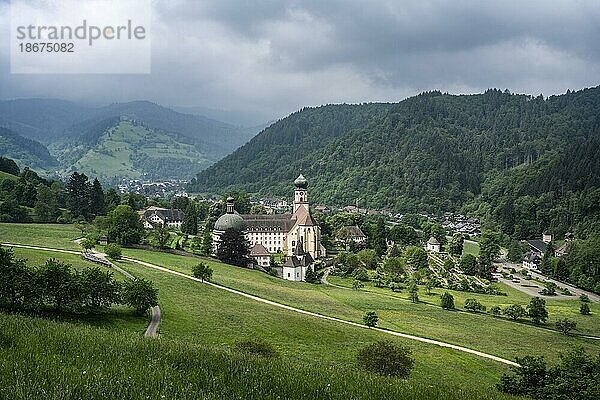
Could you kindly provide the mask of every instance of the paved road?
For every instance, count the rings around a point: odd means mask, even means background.
[[[510,360],[468,348],[440,341],[417,336],[379,328],[370,328],[364,325],[357,323],[300,309],[266,299],[233,289],[214,283],[206,281],[175,271],[156,265],[142,261],[127,257],[123,257],[123,259],[157,270],[201,283],[260,302],[266,304],[294,312],[357,327],[363,329],[368,329],[377,331],[386,334],[426,343],[467,353],[512,366],[518,366],[520,365]]]
[[[84,255],[84,257],[90,261],[100,263],[114,269],[129,279],[135,279],[135,277],[126,271],[106,259],[106,255],[98,252],[88,253],[84,253],[77,251],[66,250],[34,246],[13,244],[7,243],[2,243],[3,246],[47,251],[79,255]],[[145,337],[156,338],[161,317],[161,313],[158,305],[151,308],[151,321],[145,332]]]
[[[568,300],[578,299],[581,294],[586,294],[592,301],[600,303],[600,296],[593,293],[563,282],[545,276],[534,270],[528,269],[528,270],[533,278],[543,282],[546,281],[552,282],[562,288],[566,288],[574,295],[572,296],[561,295],[559,291],[556,296],[543,296],[538,293],[543,287],[538,283],[534,281],[529,281],[522,279],[520,283],[515,283],[509,280],[504,279],[500,279],[500,281],[508,285],[529,295],[534,296],[544,297],[549,299]],[[512,264],[501,258],[500,266],[506,270],[513,268],[518,271],[524,268],[519,264]],[[531,285],[536,285],[541,287],[533,288],[523,287],[522,284]]]

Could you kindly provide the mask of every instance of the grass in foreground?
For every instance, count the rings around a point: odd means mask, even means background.
[[[505,399],[512,398],[483,388],[469,390],[437,385],[424,379],[401,380],[381,377],[353,368],[316,368],[309,364],[293,362],[285,359],[264,359],[236,354],[231,351],[178,340],[145,340],[136,335],[116,335],[98,329],[17,316],[0,315],[0,397],[17,400],[34,399],[230,399],[329,399],[370,398],[385,399]]]
[[[272,344],[282,356],[282,365],[299,365],[306,370],[329,371],[334,377],[338,374],[371,378],[357,367],[355,359],[359,349],[370,343],[385,339],[407,346],[413,351],[416,364],[413,374],[407,383],[391,380],[394,385],[406,385],[421,392],[421,387],[432,386],[428,391],[434,397],[439,390],[451,393],[472,392],[483,398],[507,367],[501,364],[451,350],[393,337],[377,332],[286,311],[205,285],[134,264],[123,262],[123,266],[139,277],[153,280],[160,291],[160,302],[163,318],[160,326],[161,342],[175,343],[179,346],[194,346],[199,344],[222,350],[231,348],[235,343],[242,340],[259,338]],[[103,332],[110,332],[116,340],[127,332],[136,332],[140,337],[149,318],[132,319],[130,315],[120,315],[118,310],[114,310],[100,321],[80,320],[70,320],[69,329],[82,328],[91,325],[101,328]],[[20,256],[31,256],[42,257],[50,253],[42,250],[21,250]],[[54,253],[57,259],[67,260],[70,254]],[[104,362],[101,356],[92,354],[98,362]],[[84,343],[81,352],[89,355]],[[501,396],[494,391],[492,398]],[[282,367],[285,374],[288,367]],[[391,393],[398,393],[393,387]],[[276,375],[273,379],[283,379]]]

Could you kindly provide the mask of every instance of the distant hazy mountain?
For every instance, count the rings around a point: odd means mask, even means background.
[[[76,123],[90,117],[94,111],[94,108],[80,104],[63,100],[55,99],[35,99],[18,99],[14,100],[0,101],[0,126],[8,128],[22,135],[46,144],[52,143],[61,137],[64,130]]]
[[[172,106],[173,109],[179,112],[189,114],[199,115],[228,123],[233,125],[249,127],[256,126],[261,126],[265,127],[271,124],[273,121],[267,122],[271,118],[261,116],[251,112],[232,110],[226,110],[197,106]]]
[[[150,128],[144,124],[121,117],[115,120],[110,118],[99,122],[95,127],[91,127],[88,134],[74,141],[56,146],[54,150],[63,166],[62,174],[66,175],[75,170],[93,176],[98,176],[106,180],[122,177],[131,178],[188,178],[210,165],[213,161],[204,154],[193,144],[187,143],[158,129]]]
[[[6,128],[0,128],[0,156],[11,158],[16,161],[22,166],[28,166],[37,169],[46,169],[59,166],[57,160],[52,156],[44,145],[38,142],[20,135]]]
[[[137,101],[112,104],[100,107],[84,105],[62,100],[48,99],[20,99],[18,100],[0,101],[0,126],[8,128],[22,136],[42,142],[60,162],[62,171],[70,171],[74,165],[84,166],[85,162],[77,164],[80,158],[101,143],[108,130],[114,128],[122,119],[132,121],[137,126],[142,126],[153,134],[142,135],[150,142],[144,144],[136,139],[135,144],[140,148],[156,145],[155,139],[165,143],[167,137],[175,144],[189,146],[194,151],[188,152],[190,168],[154,168],[154,170],[169,172],[168,177],[188,177],[184,173],[194,173],[210,165],[246,142],[257,133],[260,129],[236,126],[198,115],[181,113],[148,101]],[[98,175],[113,176],[114,171],[125,171],[122,166],[106,165],[105,171],[93,168]],[[127,164],[136,163],[139,168],[143,160],[125,160],[119,159],[119,163],[123,162]],[[146,168],[133,172],[134,176]],[[111,163],[109,156],[104,162]],[[44,169],[50,165],[43,165]]]

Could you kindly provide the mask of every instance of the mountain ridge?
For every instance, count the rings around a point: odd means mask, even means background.
[[[494,89],[475,95],[451,95],[432,90],[376,110],[368,110],[369,104],[349,106],[337,105],[303,109],[275,123],[236,151],[199,174],[191,183],[190,191],[220,193],[233,190],[243,190],[260,195],[289,195],[289,184],[300,171],[310,180],[312,202],[340,206],[357,203],[363,207],[382,208],[403,212],[429,211],[436,212],[461,210],[468,206],[470,211],[490,220],[503,220],[508,233],[515,232],[515,216],[501,216],[501,204],[508,198],[522,202],[533,197],[538,212],[533,227],[559,225],[562,232],[583,215],[568,210],[566,195],[589,197],[599,186],[600,167],[594,158],[598,151],[600,128],[600,86],[547,98],[511,93]],[[559,166],[567,158],[580,176],[573,177]],[[547,215],[559,205],[567,208],[562,216]],[[589,149],[577,160],[575,142],[582,149]],[[355,120],[360,115],[361,124],[347,125],[344,121]],[[347,111],[348,115],[336,114],[335,109]],[[513,206],[513,213],[527,213]]]

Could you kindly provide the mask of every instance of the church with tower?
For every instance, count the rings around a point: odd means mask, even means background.
[[[228,229],[235,229],[243,233],[248,241],[251,249],[251,254],[282,253],[285,257],[285,262],[282,269],[282,277],[288,280],[303,281],[308,267],[318,259],[326,256],[326,251],[321,242],[321,233],[320,228],[310,213],[308,198],[308,182],[301,174],[294,182],[294,199],[292,213],[267,215],[239,214],[235,211],[232,197],[227,200],[227,212],[216,221],[213,233],[213,246],[215,251],[219,244],[221,234]]]

